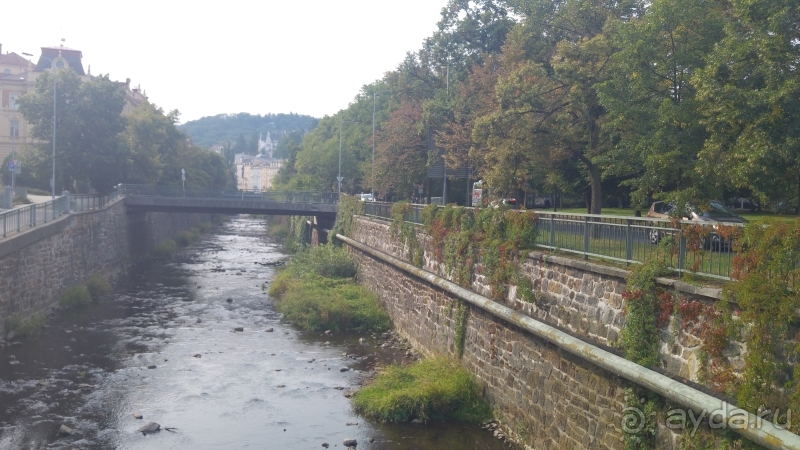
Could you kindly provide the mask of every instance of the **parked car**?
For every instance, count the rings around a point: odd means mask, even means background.
[[[729,209],[734,210],[748,211],[753,212],[761,210],[761,205],[758,203],[750,199],[734,197],[728,201],[728,205]]]
[[[693,220],[706,223],[712,226],[715,231],[719,225],[730,225],[747,223],[747,220],[735,213],[718,201],[712,200],[704,211],[699,211],[699,209],[691,205],[687,205],[684,214],[680,219],[687,220]],[[646,216],[653,218],[668,219],[674,217],[675,205],[671,203],[662,201],[657,201],[652,204]],[[720,249],[724,246],[729,246],[730,242],[724,242],[716,232],[712,231],[708,237],[701,238],[701,243],[703,248],[707,249],[711,248]],[[655,228],[649,232],[649,237],[652,244],[658,244],[666,232]]]
[[[369,193],[363,193],[359,195],[360,200],[363,201],[374,201],[373,195]]]

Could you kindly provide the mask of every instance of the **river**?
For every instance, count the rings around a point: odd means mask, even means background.
[[[277,269],[264,263],[287,258],[266,236],[264,220],[239,215],[208,234],[197,244],[166,261],[154,261],[134,270],[125,286],[81,312],[59,312],[38,335],[0,349],[0,449],[240,449],[321,449],[323,442],[341,450],[344,438],[357,438],[359,449],[498,449],[507,447],[476,425],[444,424],[404,425],[373,423],[354,413],[344,392],[359,385],[365,369],[404,358],[403,350],[378,348],[381,336],[351,334],[329,335],[299,331],[281,319],[260,286],[271,281]],[[161,432],[146,435],[136,430],[152,421],[161,425]],[[58,432],[63,424],[74,432],[70,435]],[[358,344],[363,336],[367,345]]]

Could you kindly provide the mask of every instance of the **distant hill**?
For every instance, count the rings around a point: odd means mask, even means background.
[[[234,143],[243,136],[249,138],[260,133],[272,133],[273,137],[278,139],[285,133],[296,131],[307,131],[313,129],[318,123],[319,119],[306,115],[292,113],[286,114],[281,114],[252,115],[248,113],[239,113],[237,114],[223,114],[205,117],[185,123],[179,127],[192,137],[193,143],[201,147],[209,148],[215,144],[223,144],[228,141]]]

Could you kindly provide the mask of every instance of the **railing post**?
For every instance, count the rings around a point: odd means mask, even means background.
[[[588,259],[588,254],[590,246],[590,239],[589,220],[588,216],[584,216],[584,250],[583,255],[584,259]]]
[[[32,227],[36,225],[36,205],[35,203],[31,205],[30,212],[31,217],[30,222],[30,227]]]
[[[629,265],[632,259],[633,236],[632,231],[632,222],[629,218],[626,221],[626,265]]]
[[[62,193],[63,198],[64,196],[65,206],[65,213],[70,213],[70,207],[71,209],[70,200],[70,192],[66,190],[65,189]]]
[[[680,229],[679,232],[680,236],[679,241],[678,264],[678,271],[681,276],[683,276],[685,264],[686,254],[686,239],[684,235]]]
[[[8,214],[3,214],[3,237],[6,237],[7,231],[7,219],[10,214],[6,213]]]
[[[555,216],[551,214],[550,219],[550,246],[554,251],[555,247]]]

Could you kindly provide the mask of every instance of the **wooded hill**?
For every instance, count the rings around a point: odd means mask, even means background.
[[[285,114],[281,113],[277,114],[254,115],[247,113],[240,113],[236,114],[222,114],[204,117],[200,119],[187,122],[179,127],[192,138],[194,144],[203,147],[208,148],[215,144],[224,144],[228,142],[234,144],[242,137],[249,141],[260,133],[271,132],[276,139],[286,133],[294,131],[308,131],[314,128],[319,120],[311,116],[293,113]]]

